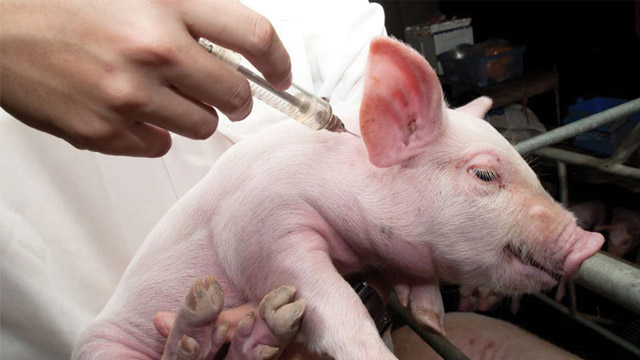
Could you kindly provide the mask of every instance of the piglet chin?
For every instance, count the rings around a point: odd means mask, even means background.
[[[574,247],[567,256],[564,265],[564,276],[571,278],[575,278],[581,265],[584,261],[598,252],[604,243],[604,237],[599,233],[590,232],[577,228],[574,236],[578,237],[578,241],[576,241]]]

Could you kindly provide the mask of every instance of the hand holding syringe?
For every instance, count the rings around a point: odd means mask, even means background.
[[[251,91],[254,96],[274,108],[312,129],[317,130],[325,129],[334,132],[347,132],[353,134],[345,129],[344,125],[340,119],[333,114],[330,104],[321,98],[316,96],[293,84],[285,91],[280,91],[276,90],[269,85],[266,80],[240,64],[242,59],[241,55],[217,45],[201,37],[199,43],[219,59],[238,71],[249,80]]]

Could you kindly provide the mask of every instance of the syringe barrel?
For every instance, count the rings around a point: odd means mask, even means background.
[[[237,70],[248,79],[253,96],[257,98],[279,111],[312,129],[317,130],[325,129],[329,126],[333,127],[335,121],[333,116],[331,107],[328,102],[293,84],[285,91],[279,91],[272,88],[263,78],[241,65],[241,56],[233,51],[220,47],[201,37],[199,43],[218,58],[233,68]]]
[[[249,79],[251,89],[254,96],[284,114],[298,121],[308,127],[315,130],[325,129],[329,124],[332,118],[332,109],[328,102],[293,84],[285,91],[280,92],[264,84],[252,81],[255,79]]]

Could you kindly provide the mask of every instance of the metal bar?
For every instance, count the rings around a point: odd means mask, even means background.
[[[638,123],[630,133],[626,136],[622,142],[617,148],[614,153],[609,159],[609,163],[624,163],[639,146],[640,148],[640,123]]]
[[[567,168],[565,163],[561,161],[557,161],[557,165],[558,175],[560,186],[560,202],[566,207],[568,207],[569,199],[568,181]]]
[[[640,98],[639,98],[618,106],[593,115],[567,125],[555,129],[517,144],[515,147],[521,155],[524,155],[547,146],[558,143],[584,132],[592,130],[597,127],[620,118],[625,117],[640,111]]]
[[[595,332],[599,335],[607,339],[636,356],[640,358],[640,349],[632,343],[620,337],[614,333],[602,327],[595,323],[584,318],[580,314],[570,317],[575,321]],[[551,299],[544,295],[533,292],[532,296],[566,315],[569,316],[569,310],[564,306]]]
[[[407,325],[439,354],[444,360],[468,360],[470,359],[458,349],[447,339],[441,335],[426,332],[422,326],[418,325],[406,309],[401,304],[394,293],[392,293],[390,298],[389,305],[390,309],[404,321]]]
[[[576,165],[587,166],[595,168],[601,171],[623,176],[640,179],[640,169],[619,164],[612,164],[606,159],[602,159],[578,153],[560,149],[550,147],[546,147],[535,151],[535,154],[545,157]]]
[[[597,293],[622,306],[640,315],[640,268],[600,251],[592,257],[586,260],[582,265],[575,281],[582,286]]]
[[[557,86],[554,91],[555,101],[555,109],[556,121],[558,125],[561,125],[560,108],[559,91]]]

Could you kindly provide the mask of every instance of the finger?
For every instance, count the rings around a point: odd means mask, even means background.
[[[167,131],[150,124],[138,122],[134,122],[122,131],[112,133],[107,135],[92,139],[91,143],[83,144],[86,149],[112,155],[123,155],[141,157],[160,157],[167,153],[171,146],[171,139],[170,135]]]
[[[172,325],[175,319],[176,315],[175,313],[167,312],[159,312],[154,315],[153,322],[154,320],[154,325],[159,334],[165,338],[168,337],[172,328]]]
[[[246,79],[227,65],[210,54],[196,42],[189,38],[191,46],[186,47],[182,55],[175,64],[166,70],[165,79],[182,93],[192,98],[213,106],[225,114],[232,120],[239,120],[244,118],[250,113],[253,104],[249,85]]]
[[[164,129],[183,136],[194,139],[205,139],[211,136],[216,130],[218,123],[218,116],[216,112],[212,107],[183,94],[175,88],[165,87],[157,87],[154,93],[154,104],[145,109],[145,112],[138,115],[136,120],[152,124]]]
[[[183,12],[183,19],[192,34],[198,37],[203,37],[226,48],[239,52],[257,68],[264,76],[267,81],[278,90],[285,90],[291,83],[291,60],[285,48],[272,25],[266,18],[236,1],[216,0],[211,0],[206,2],[184,2]]]
[[[252,311],[256,311],[256,308],[250,303],[245,303],[239,306],[222,312],[217,319],[218,323],[229,323],[229,328],[226,334],[225,342],[230,342],[234,337],[237,326],[240,322],[248,313]]]

